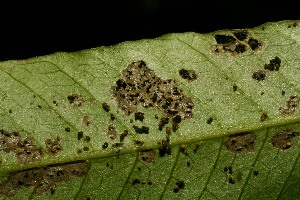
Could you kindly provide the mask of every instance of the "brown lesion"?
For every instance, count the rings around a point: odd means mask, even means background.
[[[45,141],[46,149],[49,154],[54,155],[61,151],[63,149],[60,143],[60,142],[59,138],[57,138],[53,140],[49,139],[46,139]]]
[[[21,171],[11,173],[5,182],[0,183],[0,194],[1,194],[9,198],[13,197],[17,194],[20,189],[34,187],[34,193],[37,195],[41,195],[46,192],[51,192],[51,188],[55,188],[58,183],[67,182],[76,177],[82,177],[86,175],[89,169],[89,161],[76,161],[76,162],[60,164],[52,165],[45,167],[29,169]]]
[[[131,115],[133,112],[136,120],[143,121],[143,116],[137,110],[138,105],[141,105],[146,108],[155,106],[164,112],[165,117],[172,119],[178,116],[180,116],[182,120],[189,119],[193,117],[192,111],[194,107],[193,100],[184,94],[183,90],[179,88],[177,82],[172,79],[162,79],[156,75],[154,71],[147,67],[146,63],[143,61],[137,61],[128,65],[122,72],[122,77],[116,81],[116,85],[112,86],[113,95],[117,102],[119,107],[124,113],[126,115]],[[197,76],[192,74],[188,76],[193,80]],[[163,125],[158,128],[162,130]]]
[[[299,132],[297,132],[291,129],[286,129],[282,131],[275,135],[271,138],[271,144],[275,147],[279,149],[284,150],[288,149],[292,147],[292,139],[297,136],[299,136]]]
[[[12,152],[14,152],[18,160],[23,163],[29,162],[36,161],[41,159],[43,154],[42,149],[33,144],[32,139],[31,137],[28,137],[24,139],[23,140],[17,131],[11,131],[11,132],[1,129],[0,132],[0,151],[3,151],[7,153]]]
[[[232,135],[231,135],[228,137],[226,142],[225,143],[225,147],[230,151],[235,153],[239,152],[248,151],[254,151],[254,147],[256,140],[256,136],[254,133],[250,132],[244,132]]]

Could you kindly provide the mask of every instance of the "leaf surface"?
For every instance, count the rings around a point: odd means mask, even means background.
[[[124,42],[114,46],[97,48],[70,53],[60,52],[54,54],[23,60],[12,60],[0,63],[1,100],[0,105],[1,121],[0,150],[1,198],[24,199],[290,199],[299,199],[300,167],[300,146],[299,142],[300,118],[298,105],[300,100],[299,70],[300,58],[300,34],[299,21],[282,21],[264,24],[255,28],[239,30],[222,30],[208,34],[188,33],[170,34],[154,39]]]

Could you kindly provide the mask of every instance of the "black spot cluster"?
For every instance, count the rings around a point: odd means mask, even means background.
[[[196,70],[191,69],[187,70],[188,69],[181,69],[180,71],[179,69],[179,74],[182,78],[187,80],[189,81],[193,81],[197,79],[197,75],[195,71]]]
[[[254,51],[258,50],[262,45],[262,43],[256,39],[249,37],[248,31],[246,30],[237,30],[229,34],[216,34],[214,37],[217,43],[217,44],[212,46],[212,50],[216,53],[225,52],[237,53],[240,54],[246,52],[249,48]]]
[[[183,92],[178,86],[175,80],[170,79],[164,80],[157,76],[153,70],[149,69],[144,61],[137,61],[127,65],[129,66],[122,71],[122,77],[116,81],[116,85],[112,87],[113,95],[117,101],[119,108],[123,110],[126,115],[130,115],[132,113],[137,113],[137,107],[139,103],[146,108],[155,106],[162,110],[167,117],[172,118],[178,115],[183,119],[188,119],[192,117],[192,111],[194,104],[191,99],[185,96]],[[139,114],[136,116],[136,120],[143,121],[143,116]]]
[[[254,79],[258,81],[264,81],[267,76],[267,70],[272,71],[279,71],[279,69],[281,64],[281,60],[277,55],[275,58],[271,59],[269,63],[264,65],[264,70],[260,70],[253,72],[252,77]]]

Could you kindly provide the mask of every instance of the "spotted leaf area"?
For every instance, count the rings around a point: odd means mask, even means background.
[[[221,30],[205,34],[188,32],[164,35],[158,38],[124,42],[117,45],[67,53],[63,52],[22,60],[0,61],[0,115],[0,200],[17,199],[122,199],[168,200],[173,199],[220,199],[224,200],[253,199],[299,199],[299,192],[300,162],[299,66],[300,32],[299,21],[282,21],[263,24],[257,27],[232,30]]]

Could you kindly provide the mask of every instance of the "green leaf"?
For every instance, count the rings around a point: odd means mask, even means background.
[[[188,33],[170,34],[154,39],[125,42],[114,46],[97,48],[70,53],[60,52],[51,55],[22,60],[12,60],[0,63],[1,100],[0,105],[1,120],[0,133],[0,199],[197,199],[298,199],[300,191],[300,140],[300,117],[298,105],[300,100],[299,69],[300,59],[300,21],[282,21],[263,24],[255,28],[239,30],[222,30],[208,34]]]

